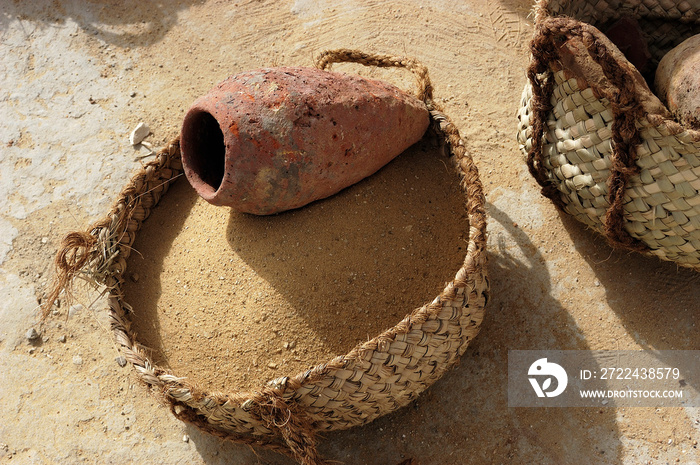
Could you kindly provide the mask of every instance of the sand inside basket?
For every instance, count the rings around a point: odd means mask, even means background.
[[[435,298],[459,268],[466,252],[468,227],[459,180],[450,163],[433,141],[419,142],[373,176],[328,199],[277,216],[257,217],[210,205],[198,197],[183,178],[174,184],[139,232],[128,264],[125,300],[134,307],[134,323],[140,342],[152,349],[154,361],[208,390],[231,392],[258,387],[271,379],[295,374],[340,355],[400,321],[408,312]]]

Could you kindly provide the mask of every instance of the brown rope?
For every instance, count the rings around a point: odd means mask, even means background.
[[[60,246],[59,251],[54,260],[54,268],[53,281],[48,294],[42,303],[41,316],[42,320],[46,319],[53,306],[58,300],[62,291],[65,291],[70,298],[70,288],[74,277],[80,270],[84,268],[90,259],[92,251],[97,241],[95,236],[86,232],[78,231],[70,233],[63,238]]]
[[[547,114],[552,110],[551,97],[554,85],[552,73],[549,68],[549,63],[558,59],[554,38],[544,33],[549,31],[538,28],[530,45],[532,59],[527,71],[527,74],[531,84],[533,94],[531,104],[533,112],[532,125],[533,130],[532,145],[527,158],[527,165],[531,174],[542,188],[541,193],[552,200],[558,208],[564,210],[564,204],[559,195],[557,187],[550,178],[544,163],[543,145],[546,132],[546,127]]]
[[[256,393],[250,402],[249,411],[261,419],[268,428],[276,432],[282,437],[293,456],[301,465],[325,465],[316,448],[317,443],[315,435],[315,429],[299,404],[290,404],[285,401],[280,390],[267,388],[261,392]]]
[[[609,96],[613,114],[612,139],[611,174],[607,181],[609,206],[604,221],[605,234],[611,245],[638,251],[647,251],[648,247],[630,235],[624,227],[624,194],[628,180],[640,172],[636,162],[636,148],[642,140],[635,121],[643,115],[643,108],[637,96],[633,76],[619,64],[605,44],[598,40],[598,31],[593,27],[570,18],[559,17],[555,18],[548,17],[543,19],[537,24],[535,34],[530,46],[532,60],[528,70],[528,77],[532,86],[533,126],[532,147],[528,154],[527,162],[530,172],[542,188],[542,193],[563,210],[564,205],[557,188],[549,176],[544,161],[543,145],[546,132],[546,118],[552,108],[551,99],[554,82],[549,64],[560,59],[558,48],[572,37],[579,37],[593,60],[601,66],[604,75],[617,90]]]
[[[208,434],[223,440],[227,440],[252,446],[263,447],[288,456],[294,456],[288,446],[275,440],[273,436],[256,436],[240,434],[236,434],[229,431],[224,431],[217,428],[203,416],[187,405],[176,402],[169,402],[168,405],[173,415],[179,420],[197,427],[201,431]]]
[[[319,69],[326,69],[333,63],[348,62],[361,64],[366,66],[385,67],[397,67],[404,68],[412,72],[416,76],[418,87],[417,98],[425,103],[431,110],[431,105],[434,105],[433,98],[433,88],[429,76],[428,70],[426,66],[414,59],[400,56],[385,55],[377,54],[370,54],[354,50],[346,49],[337,49],[322,52],[317,59],[315,66]]]
[[[118,200],[105,218],[95,223],[85,231],[74,231],[65,236],[54,260],[54,277],[46,298],[42,303],[41,316],[43,321],[48,315],[63,291],[70,297],[70,287],[75,277],[82,274],[88,267],[93,274],[95,271],[106,272],[116,259],[128,256],[135,235],[126,233],[128,226],[137,207],[148,209],[150,205],[143,206],[139,198],[150,188],[159,192],[164,191],[173,180],[181,173],[181,169],[171,169],[171,165],[175,160],[179,161],[179,137],[176,137],[157,153],[155,159],[145,164],[121,192]],[[110,281],[120,279],[112,273]]]

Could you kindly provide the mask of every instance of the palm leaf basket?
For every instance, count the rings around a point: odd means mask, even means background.
[[[667,52],[689,37],[700,32],[700,2],[696,0],[631,0],[589,1],[541,0],[536,5],[535,32],[531,45],[531,62],[518,116],[519,123],[517,137],[522,152],[526,154],[530,171],[542,188],[542,192],[566,212],[605,236],[611,244],[642,252],[700,270],[700,132],[680,125],[650,89],[640,73],[602,32],[621,18],[635,18],[649,49],[653,70]]]
[[[485,260],[486,227],[483,192],[478,172],[455,127],[432,101],[432,90],[426,68],[414,60],[381,55],[367,55],[346,49],[322,54],[316,67],[323,68],[334,62],[351,61],[367,65],[404,67],[414,72],[420,84],[419,95],[430,111],[432,129],[446,145],[461,179],[469,222],[469,241],[465,260],[453,279],[432,302],[412,311],[398,324],[341,356],[301,373],[272,380],[253,392],[214,393],[202,392],[184,379],[153,363],[131,329],[131,315],[140,310],[125,303],[121,290],[131,246],[143,222],[182,170],[178,139],[174,140],[131,179],[106,217],[83,232],[73,232],[66,237],[56,259],[58,280],[45,312],[75,277],[84,277],[108,290],[111,313],[111,326],[120,350],[142,380],[168,404],[176,417],[214,435],[239,442],[272,448],[290,454],[302,464],[323,463],[316,450],[316,433],[344,429],[369,422],[409,403],[454,364],[478,332],[488,294]],[[383,311],[378,303],[375,312]]]

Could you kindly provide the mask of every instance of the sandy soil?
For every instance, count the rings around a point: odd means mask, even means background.
[[[528,175],[515,140],[515,114],[525,79],[528,39],[532,30],[529,2],[514,0],[476,0],[469,2],[371,1],[173,1],[156,6],[134,1],[12,1],[0,16],[2,110],[11,116],[0,130],[3,147],[0,214],[0,302],[0,406],[0,463],[292,463],[288,458],[216,440],[176,421],[116,358],[118,354],[107,331],[104,304],[81,296],[72,312],[65,306],[41,329],[42,339],[32,345],[25,340],[50,272],[50,261],[62,235],[101,216],[146,152],[128,146],[128,132],[141,120],[153,129],[148,141],[158,146],[176,135],[187,107],[227,75],[264,66],[310,64],[323,49],[342,47],[414,56],[429,66],[438,99],[458,125],[480,169],[488,194],[491,297],[482,330],[457,367],[408,407],[362,428],[327,435],[321,449],[327,458],[345,463],[391,464],[413,456],[420,464],[581,463],[697,463],[700,412],[692,408],[511,409],[507,407],[507,351],[513,349],[697,349],[698,274],[654,259],[610,250],[600,238],[555,210]],[[231,349],[212,377],[202,375],[210,370],[186,372],[217,389],[254,382],[346,349],[435,295],[457,266],[464,225],[455,184],[428,140],[409,150],[371,179],[311,207],[268,219],[255,219],[206,206],[180,181],[147,223],[136,246],[129,293],[141,307],[140,333],[174,371],[193,368],[192,347],[205,357],[224,338]],[[411,76],[342,64],[334,69],[382,78],[410,90]],[[340,319],[360,321],[342,339],[333,337]],[[295,322],[291,332],[273,330],[291,315]],[[258,339],[255,353],[272,353],[264,362],[252,356],[250,341]],[[373,315],[372,301],[392,309],[389,314]],[[269,302],[270,313],[256,315],[257,300]],[[179,316],[176,304],[203,299],[203,304],[184,305]],[[233,367],[246,367],[240,378],[231,377]],[[319,243],[297,241],[313,233]],[[220,252],[217,260],[209,260],[210,247]],[[363,294],[368,280],[373,294]],[[353,246],[363,254],[346,253]]]
[[[301,209],[269,217],[257,217],[210,205],[198,197],[184,180],[171,191],[141,231],[128,264],[133,276],[124,288],[125,300],[134,304],[136,329],[147,346],[159,350],[159,360],[181,376],[186,376],[209,390],[229,392],[256,388],[279,376],[294,374],[339,355],[398,323],[410,311],[433,299],[453,276],[464,258],[468,229],[456,174],[447,170],[448,159],[426,142],[409,150],[376,175],[331,198]],[[445,225],[444,218],[456,218]]]

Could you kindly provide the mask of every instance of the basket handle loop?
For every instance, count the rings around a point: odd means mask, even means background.
[[[467,276],[473,276],[480,267],[484,266],[486,242],[486,223],[485,200],[483,188],[476,165],[468,152],[456,126],[433,99],[433,87],[429,77],[428,68],[417,60],[405,57],[380,54],[371,54],[349,49],[324,50],[318,57],[315,66],[320,69],[326,69],[333,63],[345,62],[358,63],[366,66],[389,67],[397,67],[407,69],[414,74],[418,82],[417,98],[423,101],[430,112],[431,124],[440,140],[448,146],[452,157],[460,173],[462,187],[467,196],[466,206],[470,229],[470,246],[462,268],[457,275],[456,283],[460,286],[466,285]]]
[[[350,49],[336,49],[334,50],[327,50],[321,53],[316,60],[315,67],[322,70],[329,68],[331,64],[344,62],[357,63],[367,66],[404,68],[410,71],[415,75],[418,85],[418,89],[416,97],[425,103],[429,110],[434,109],[433,94],[433,88],[429,77],[428,68],[417,60],[406,57],[381,54],[372,54]]]

